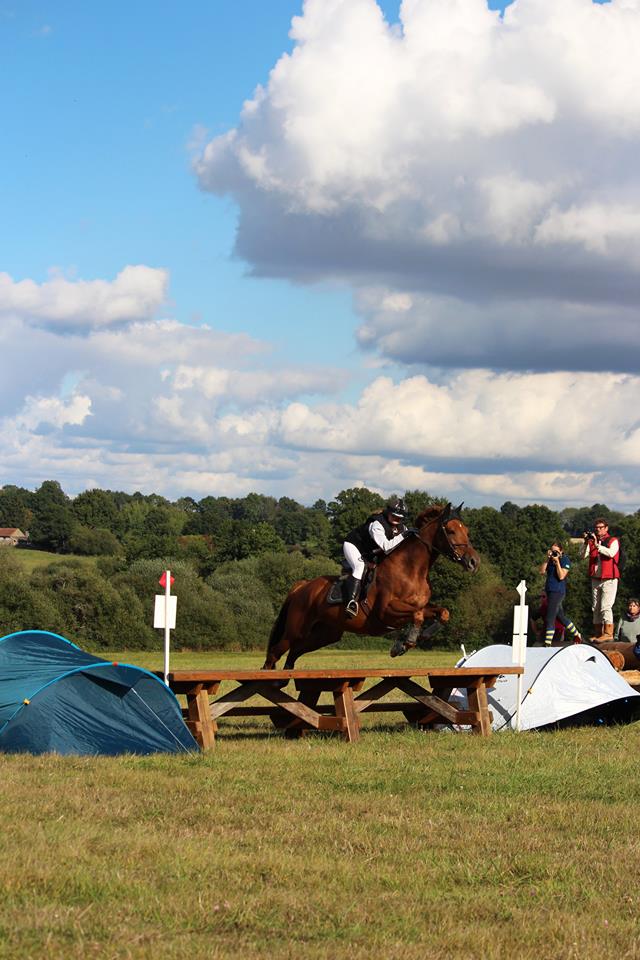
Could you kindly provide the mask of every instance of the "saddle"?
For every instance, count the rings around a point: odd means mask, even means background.
[[[352,574],[349,567],[343,566],[341,574],[338,578],[330,587],[326,599],[327,605],[345,605],[348,600],[345,590],[348,577]],[[359,598],[359,602],[366,600],[368,593],[376,578],[377,566],[376,561],[366,561],[364,573],[362,578]]]

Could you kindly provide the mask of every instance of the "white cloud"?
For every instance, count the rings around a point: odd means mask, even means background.
[[[640,133],[640,4],[635,0],[596,4],[588,0],[514,0],[502,18],[482,0],[403,0],[399,27],[387,24],[374,0],[306,0],[303,14],[292,22],[293,51],[280,57],[267,82],[245,106],[237,127],[201,148],[193,164],[202,189],[232,194],[241,209],[236,249],[257,274],[311,280],[340,277],[359,291],[381,286],[386,290],[385,330],[378,339],[378,323],[367,314],[360,341],[394,359],[402,359],[390,344],[405,337],[409,316],[434,340],[458,338],[466,365],[554,369],[545,340],[550,330],[561,339],[557,365],[592,370],[594,354],[613,371],[630,369],[630,349],[640,347],[640,258],[640,174],[637,161]],[[440,350],[436,347],[414,351],[413,362],[457,365],[452,350]],[[413,311],[391,307],[393,296],[417,298]],[[425,297],[437,306],[422,311]],[[436,328],[445,313],[446,329]]]
[[[58,275],[39,285],[30,279],[15,282],[7,273],[0,273],[0,317],[20,316],[27,324],[51,329],[80,331],[113,326],[153,316],[165,299],[168,280],[166,271],[139,265],[125,267],[112,282],[100,279],[91,281],[70,280]]]

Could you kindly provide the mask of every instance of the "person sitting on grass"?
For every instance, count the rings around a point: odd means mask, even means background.
[[[569,558],[565,555],[561,545],[554,541],[547,553],[547,558],[541,565],[540,572],[546,574],[545,591],[547,599],[547,608],[545,618],[545,646],[551,647],[555,632],[555,621],[558,620],[564,627],[565,631],[574,642],[581,643],[582,637],[573,623],[564,613],[562,605],[566,595],[566,581],[570,567]]]

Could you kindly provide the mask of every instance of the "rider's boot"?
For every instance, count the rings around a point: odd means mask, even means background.
[[[357,616],[359,611],[358,599],[360,591],[361,581],[352,576],[349,576],[346,584],[346,596],[348,597],[348,601],[346,605],[346,611],[347,617],[352,618]]]

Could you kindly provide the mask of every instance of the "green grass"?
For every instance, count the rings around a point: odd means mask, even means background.
[[[237,958],[268,960],[384,957],[393,960],[612,958],[640,956],[640,896],[635,889],[640,783],[637,767],[638,725],[616,728],[585,728],[549,734],[500,734],[487,739],[449,733],[423,733],[385,720],[382,714],[355,745],[321,734],[287,742],[264,722],[221,720],[217,748],[209,755],[102,758],[0,756],[0,958]],[[328,650],[303,659],[300,666],[386,665],[389,657],[362,651]],[[411,653],[401,664],[453,664],[455,653]],[[259,654],[215,654],[215,666],[259,666]],[[182,654],[172,657],[173,668],[213,666],[213,654]],[[111,658],[159,669],[162,653],[117,653]]]
[[[13,549],[11,554],[20,564],[27,573],[31,573],[35,569],[46,566],[52,563],[57,563],[69,560],[77,561],[89,567],[95,567],[97,558],[92,556],[84,556],[72,554],[61,554],[47,551],[31,549]]]

